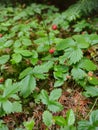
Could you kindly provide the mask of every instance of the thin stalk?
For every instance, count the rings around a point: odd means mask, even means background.
[[[87,119],[93,110],[97,102],[98,98],[98,97],[97,97],[91,109],[85,118],[86,119]]]

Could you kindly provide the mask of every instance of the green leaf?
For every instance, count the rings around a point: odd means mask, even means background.
[[[79,59],[80,61],[83,56],[82,50],[78,47],[76,45],[75,47],[66,49],[65,52],[66,57],[69,59],[69,63],[71,64],[75,64],[75,63],[79,62]]]
[[[28,57],[28,56],[32,56],[32,52],[31,52],[28,50],[21,50],[20,54],[23,56]]]
[[[66,117],[67,119],[67,125],[70,126],[74,124],[75,122],[75,117],[74,113],[72,109],[70,109],[67,113]]]
[[[93,85],[98,85],[98,78],[94,77],[88,77],[88,82]]]
[[[84,58],[79,62],[78,67],[79,67],[88,71],[92,71],[97,69],[96,65],[89,59],[85,58]]]
[[[18,63],[22,60],[22,56],[20,54],[16,53],[15,52],[12,56],[12,62],[17,63]]]
[[[22,112],[22,105],[18,102],[14,102],[12,105],[12,111],[15,112]]]
[[[58,112],[62,110],[63,108],[63,107],[59,102],[53,101],[51,101],[53,100],[49,101],[48,105],[48,109],[53,112]]]
[[[5,42],[4,47],[6,47],[6,48],[11,46],[13,44],[13,40],[9,40]]]
[[[50,92],[49,100],[58,100],[60,98],[62,91],[61,89],[55,89],[53,90],[52,90],[51,94]]]
[[[92,34],[90,35],[91,45],[93,45],[98,44],[98,35],[96,34]]]
[[[4,64],[7,63],[10,57],[9,55],[2,55],[0,58],[0,64]]]
[[[4,101],[2,105],[4,110],[7,114],[11,113],[13,111],[12,107],[13,109],[12,103],[10,101],[6,100],[7,101]]]
[[[32,45],[32,43],[30,39],[28,38],[22,37],[22,44],[26,46],[28,46]]]
[[[89,86],[85,87],[85,92],[83,92],[83,95],[87,97],[94,97],[98,96],[98,88],[94,86]]]
[[[22,55],[23,56],[27,57],[32,56],[32,52],[28,50],[24,50],[20,48],[18,48],[14,50],[14,52]]]
[[[86,75],[86,74],[82,69],[78,68],[73,68],[71,71],[72,75],[75,80],[83,79]]]
[[[33,119],[29,121],[27,121],[23,123],[26,129],[27,130],[33,130],[34,126],[35,123]]]
[[[66,120],[61,116],[55,116],[53,119],[55,120],[55,124],[60,125],[58,126],[63,126],[67,125],[66,122]]]
[[[90,117],[90,122],[92,125],[96,125],[97,127],[98,123],[98,110],[95,110],[91,112]]]
[[[78,130],[91,130],[90,127],[91,124],[89,124],[91,123],[85,120],[81,120],[83,121],[79,121],[78,124]],[[93,129],[92,128],[92,130],[93,130]]]
[[[83,35],[74,35],[73,38],[77,43],[77,46],[80,48],[84,48],[84,49],[89,47],[89,43]]]
[[[74,40],[71,38],[67,38],[61,41],[61,42],[56,45],[56,50],[65,50],[67,48],[74,46],[75,44]]]
[[[41,101],[42,99],[42,103],[47,105],[49,102],[49,98],[47,92],[48,91],[42,90],[40,96]]]
[[[35,74],[41,74],[46,73],[50,70],[48,69],[51,69],[53,65],[53,62],[51,61],[49,61],[41,65],[39,65],[34,67],[33,72]]]
[[[50,127],[53,123],[53,119],[52,114],[48,111],[44,111],[42,118],[43,118],[43,121],[47,127]]]
[[[27,97],[33,92],[34,89],[35,91],[36,84],[36,80],[32,75],[28,75],[20,82],[21,90],[21,94],[24,95],[22,96],[26,98]]]
[[[5,87],[4,91],[3,96],[4,97],[8,98],[19,91],[19,84],[17,83],[13,83],[12,85],[12,80],[11,79],[7,79],[5,83]]]
[[[58,87],[64,84],[64,80],[60,79],[58,80],[56,80],[54,84],[54,87]]]
[[[31,67],[29,67],[27,68],[20,73],[19,78],[20,79],[21,79],[28,75],[32,73],[32,69],[34,68]]]

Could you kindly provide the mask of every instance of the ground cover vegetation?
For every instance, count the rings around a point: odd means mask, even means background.
[[[28,6],[25,4],[18,4],[15,8],[9,4],[8,6],[2,5],[0,7],[0,130],[97,130],[98,128],[98,62],[98,20],[97,15],[89,15],[87,14],[97,10],[97,0],[87,2],[87,0],[85,0],[88,8],[84,8],[84,1],[80,1],[70,7],[69,7],[67,11],[60,12],[59,9],[54,6],[50,5],[40,4],[33,3]]]

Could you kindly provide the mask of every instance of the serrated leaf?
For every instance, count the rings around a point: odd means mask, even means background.
[[[48,72],[51,67],[52,69],[53,63],[52,61],[49,61],[41,65],[39,65],[34,67],[33,72],[35,74],[40,74],[47,73]]]
[[[97,125],[98,123],[98,110],[95,110],[91,112],[90,117],[90,123],[93,125]]]
[[[24,78],[25,76],[31,74],[32,73],[32,69],[34,68],[31,67],[29,67],[27,68],[20,73],[19,78],[20,79]]]
[[[14,102],[12,105],[12,111],[15,112],[22,112],[22,105],[18,102]]]
[[[98,85],[98,78],[94,77],[88,77],[88,82],[93,85]]]
[[[26,130],[33,130],[34,126],[35,123],[33,119],[32,120],[24,122],[24,127],[25,125]]]
[[[28,46],[32,45],[32,43],[30,39],[28,38],[22,37],[22,44],[26,46]]]
[[[91,126],[90,122],[89,122],[85,120],[81,120],[83,121],[79,121],[78,124],[78,130],[90,130],[90,126]]]
[[[90,35],[91,45],[93,45],[98,44],[98,35],[96,34],[92,34]]]
[[[94,97],[98,96],[98,88],[94,86],[89,86],[85,87],[85,92],[83,92],[83,95],[87,97]]]
[[[56,45],[56,50],[65,50],[65,49],[74,45],[75,45],[75,43],[73,39],[71,38],[67,38],[61,41],[61,42]]]
[[[86,75],[85,71],[81,70],[83,69],[77,68],[73,68],[71,71],[72,75],[75,80],[83,79]]]
[[[80,61],[83,56],[83,53],[81,49],[77,47],[72,47],[74,48],[69,48],[65,50],[65,54],[68,59],[69,59],[69,63],[71,64],[75,64],[75,63],[79,62],[79,59]]]
[[[67,125],[66,120],[65,121],[64,117],[60,116],[54,116],[54,118],[52,119],[54,119],[56,124],[60,126],[64,126]]]
[[[2,105],[4,110],[7,114],[12,112],[13,111],[12,108],[12,103],[10,101],[6,100],[7,101],[4,101]]]
[[[54,87],[58,87],[64,84],[64,80],[60,79],[58,80],[56,80],[54,84]]]
[[[28,75],[20,82],[21,90],[21,94],[24,95],[22,96],[26,98],[27,97],[33,92],[34,89],[35,91],[36,84],[36,80],[32,75]]]
[[[48,111],[44,111],[42,118],[43,118],[43,121],[47,127],[50,127],[52,125],[53,121],[52,122],[53,119],[52,114]]]
[[[74,113],[72,109],[70,109],[67,113],[66,117],[67,119],[67,125],[70,126],[74,124],[75,122],[75,117]]]
[[[9,78],[7,81],[6,79],[5,86],[6,89],[4,89],[3,97],[7,97],[6,98],[11,96],[19,91],[19,87],[18,83],[13,83],[12,85],[12,82]]]
[[[55,89],[53,90],[52,90],[51,94],[50,92],[49,100],[58,100],[60,98],[62,91],[61,89]]]
[[[53,112],[58,112],[62,110],[63,108],[63,107],[59,102],[53,101],[49,101],[48,105],[48,109]]]
[[[14,63],[18,63],[22,60],[22,56],[20,54],[16,53],[15,52],[12,56],[12,60]]]
[[[0,64],[5,64],[7,61],[8,63],[8,61],[10,57],[9,55],[2,55],[0,58]]]
[[[89,59],[85,58],[84,58],[79,62],[78,67],[79,67],[88,71],[92,71],[97,69],[96,65]]]
[[[85,38],[83,35],[74,35],[73,38],[77,43],[77,46],[80,48],[84,48],[84,49],[89,47],[89,43]]]
[[[41,101],[42,99],[42,103],[47,105],[49,102],[49,97],[47,93],[47,91],[43,90],[42,89],[40,96]]]
[[[29,57],[27,56],[32,56],[32,52],[31,52],[28,50],[21,50],[20,54],[23,56]]]

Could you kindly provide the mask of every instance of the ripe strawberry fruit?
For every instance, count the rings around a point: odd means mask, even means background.
[[[52,30],[57,30],[57,25],[55,24],[53,25],[52,26]]]
[[[50,54],[53,54],[55,51],[52,47],[49,51]]]

